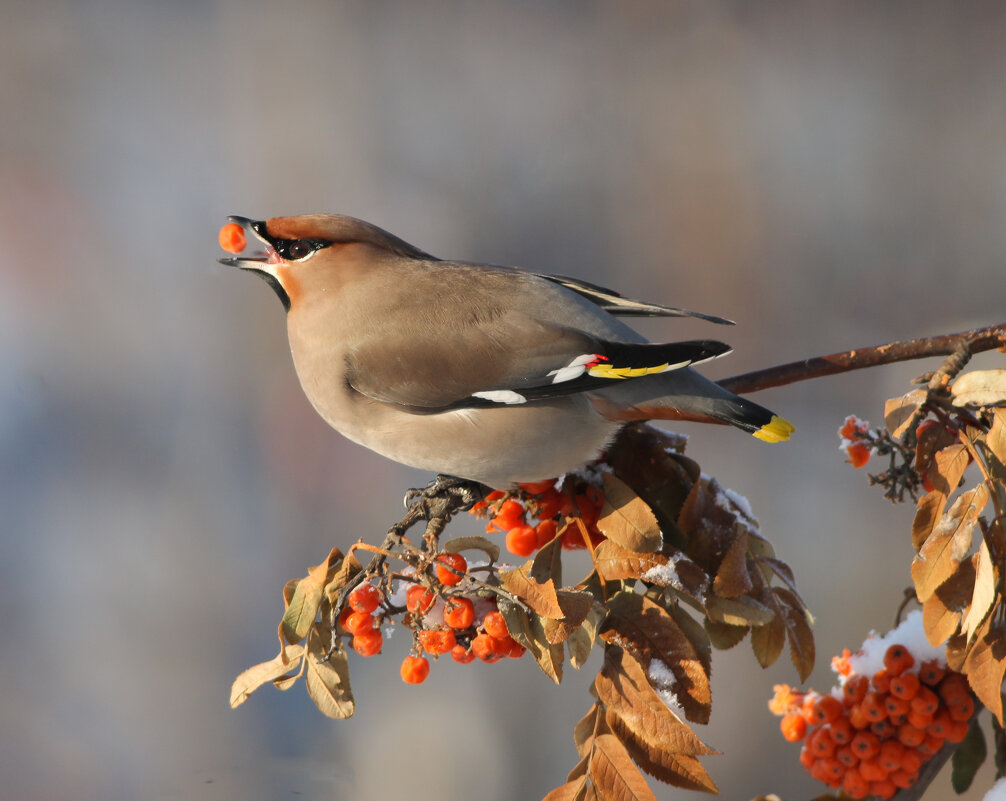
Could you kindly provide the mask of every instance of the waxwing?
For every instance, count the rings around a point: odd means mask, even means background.
[[[634,300],[587,282],[504,267],[439,260],[372,224],[343,215],[307,215],[258,221],[232,216],[230,227],[249,230],[261,248],[220,262],[255,272],[267,280],[285,306],[292,355],[303,390],[319,414],[345,437],[403,464],[500,488],[555,477],[595,459],[627,421],[666,419],[729,423],[769,443],[787,440],[794,429],[789,422],[758,405],[729,392],[690,368],[731,352],[728,345],[712,339],[653,345],[617,317],[687,315],[726,325],[730,320]]]

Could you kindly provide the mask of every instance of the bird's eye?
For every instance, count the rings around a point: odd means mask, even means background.
[[[288,251],[291,259],[299,259],[303,258],[311,253],[314,249],[308,243],[301,241],[295,241],[289,245]]]

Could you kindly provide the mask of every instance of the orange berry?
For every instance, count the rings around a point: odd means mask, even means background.
[[[244,250],[246,245],[246,237],[243,227],[237,223],[232,222],[224,225],[219,231],[218,240],[221,248],[230,253],[237,254]]]
[[[829,733],[825,728],[817,728],[807,737],[807,743],[813,754],[818,758],[834,756],[836,746]]]
[[[350,633],[356,635],[368,630],[374,629],[376,621],[375,617],[369,613],[353,611],[348,615],[343,623],[343,627]]]
[[[451,655],[454,660],[455,661],[462,664],[468,664],[476,659],[476,655],[464,646],[460,644],[456,644],[451,651]]]
[[[578,525],[574,523],[566,527],[561,538],[561,547],[565,550],[577,550],[586,548],[582,534]]]
[[[926,732],[916,728],[908,723],[904,723],[898,728],[897,739],[904,745],[910,748],[915,748],[924,742],[926,736]]]
[[[903,744],[896,740],[888,740],[881,743],[880,752],[877,758],[881,766],[889,773],[901,768],[904,758],[905,748]]]
[[[848,679],[842,687],[843,703],[847,706],[859,703],[863,700],[869,688],[869,679],[864,676],[855,676]]]
[[[447,599],[444,611],[444,620],[445,624],[454,629],[465,629],[472,625],[475,615],[473,602],[469,598],[461,597],[452,597]]]
[[[539,522],[535,529],[536,535],[536,547],[540,549],[554,538],[557,532],[557,521],[549,519]]]
[[[890,691],[893,696],[905,700],[909,700],[913,698],[921,685],[918,676],[913,673],[904,673],[891,679]]]
[[[876,735],[882,740],[893,738],[896,734],[897,728],[888,717],[884,720],[876,722],[870,724],[869,729],[872,733]]]
[[[383,637],[380,630],[375,628],[370,628],[355,634],[352,640],[352,648],[363,657],[370,657],[380,652],[383,642]]]
[[[874,689],[880,693],[888,693],[890,688],[890,681],[892,677],[889,671],[882,669],[873,675],[871,682]]]
[[[924,761],[919,753],[913,749],[907,747],[903,755],[902,764],[903,769],[914,775],[919,771]]]
[[[536,531],[532,526],[524,524],[519,524],[509,529],[505,539],[506,546],[509,551],[519,557],[527,557],[533,554],[537,548],[538,540]]]
[[[916,749],[919,754],[930,757],[936,754],[942,747],[944,742],[944,738],[927,733],[926,738]]]
[[[861,468],[867,464],[872,454],[872,449],[870,446],[860,442],[853,442],[847,445],[845,449],[849,458],[848,461],[855,468]]]
[[[815,725],[814,707],[822,695],[812,690],[804,695],[800,710],[800,712],[809,725]]]
[[[418,633],[418,639],[424,651],[432,655],[440,655],[450,652],[456,644],[456,638],[452,629],[441,630],[440,628],[433,630],[425,630]]]
[[[802,701],[802,694],[795,693],[789,685],[783,684],[773,685],[774,696],[768,703],[769,710],[774,714],[779,716],[787,714],[790,710],[790,706],[799,705]],[[799,697],[800,701],[795,700]]]
[[[897,676],[914,665],[915,659],[905,646],[898,644],[894,644],[887,649],[884,658],[884,663],[885,667],[892,676]]]
[[[926,729],[926,733],[945,739],[950,731],[952,722],[949,713],[945,708],[941,708],[933,717],[932,721]]]
[[[854,736],[853,731],[849,718],[843,715],[835,720],[830,725],[830,736],[837,744],[841,745],[848,744]]]
[[[854,767],[847,770],[844,775],[842,783],[842,788],[852,799],[864,799],[869,791],[869,784],[862,776],[858,769]]]
[[[374,612],[379,605],[381,598],[381,594],[377,587],[367,583],[361,585],[353,590],[349,595],[347,599],[347,603],[353,610],[370,614]]]
[[[510,658],[522,658],[527,649],[525,647],[512,638],[509,638],[509,649],[506,655]]]
[[[888,778],[897,788],[906,789],[910,787],[915,783],[917,776],[913,773],[901,768],[890,773]]]
[[[513,499],[509,499],[503,503],[497,516],[493,519],[493,523],[502,530],[506,531],[524,522],[525,510],[524,506],[518,501]]]
[[[419,684],[426,680],[430,671],[430,665],[428,660],[422,656],[409,655],[403,661],[400,670],[401,677],[406,683],[415,684]]]
[[[912,707],[907,716],[907,722],[913,726],[920,729],[927,729],[929,725],[933,722],[933,715],[923,713],[913,708]]]
[[[836,749],[835,756],[834,758],[841,764],[847,768],[853,767],[857,765],[859,761],[858,757],[853,752],[849,746],[843,746]]]
[[[907,716],[911,708],[908,701],[891,694],[885,697],[884,704],[888,717],[892,722],[899,723],[895,718],[904,717],[907,721]],[[905,722],[904,719],[899,722]]]
[[[498,639],[510,638],[509,632],[503,614],[497,611],[487,613],[483,625],[485,632],[491,636]]]
[[[790,742],[796,742],[802,740],[806,734],[807,728],[806,722],[800,714],[796,713],[790,713],[783,716],[780,721],[780,729],[784,738]]]
[[[813,704],[812,711],[813,723],[816,725],[822,725],[830,723],[836,720],[842,714],[843,710],[842,703],[830,695],[823,695]]]
[[[868,728],[871,724],[865,713],[861,704],[857,704],[848,709],[848,719],[853,730],[862,730]]]
[[[871,722],[877,722],[886,718],[886,711],[880,698],[875,692],[868,692],[864,698],[860,706],[866,718]]]
[[[504,497],[507,494],[503,491],[499,490],[494,490],[488,494],[485,499],[488,503],[492,503]]]
[[[936,686],[943,678],[945,671],[935,659],[921,663],[918,675],[922,683],[931,687]]]
[[[940,700],[936,693],[927,686],[920,686],[915,696],[911,699],[910,704],[912,710],[922,715],[932,717],[939,708]]]
[[[963,741],[967,735],[971,724],[967,721],[960,721],[952,720],[950,730],[946,737],[946,741],[953,743],[959,743]]]
[[[437,597],[434,592],[420,585],[413,585],[406,591],[406,602],[407,610],[415,614],[428,612]]]
[[[461,554],[455,553],[445,553],[437,557],[436,572],[437,579],[444,585],[451,586],[460,582],[467,570],[467,561]]]
[[[836,673],[841,676],[849,676],[852,670],[850,664],[851,653],[847,647],[840,656],[832,657],[831,666]]]
[[[951,720],[964,722],[969,721],[974,712],[974,702],[970,694],[963,694],[958,696],[953,697],[947,701],[947,707]]]
[[[939,684],[937,691],[940,697],[947,703],[953,697],[965,694],[969,694],[970,690],[967,680],[961,673],[947,672],[943,679]]]
[[[850,440],[855,438],[859,435],[866,433],[868,429],[868,424],[864,421],[859,420],[854,414],[846,417],[841,428],[838,432],[841,438]]]
[[[474,637],[471,644],[471,649],[477,658],[487,662],[492,662],[497,661],[504,656],[497,651],[499,640],[486,633],[482,633]]]
[[[876,782],[887,778],[888,772],[880,765],[879,760],[875,759],[862,760],[858,766],[861,774],[864,779],[871,782]]]
[[[856,734],[849,745],[855,755],[861,760],[868,760],[879,754],[880,744],[880,740],[876,735],[871,732],[861,731]]]
[[[555,483],[555,479],[544,480],[544,481],[525,483],[520,483],[518,486],[526,493],[534,495],[539,495],[544,493],[553,488]]]
[[[801,749],[799,760],[802,766],[809,772],[817,760],[817,759],[811,752],[806,743],[805,743]]]
[[[877,797],[885,801],[893,797],[897,790],[897,786],[887,778],[870,782],[869,791],[870,795]]]
[[[811,774],[815,779],[830,785],[838,786],[845,772],[846,768],[837,759],[830,757],[826,757],[817,760],[813,767]]]

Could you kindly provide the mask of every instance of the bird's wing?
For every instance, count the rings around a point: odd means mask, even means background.
[[[556,283],[578,294],[613,315],[622,316],[643,316],[690,317],[697,318],[718,324],[733,325],[734,321],[714,315],[630,299],[625,297],[614,291],[588,282],[563,276],[557,276],[535,273],[537,277]]]
[[[455,409],[520,404],[603,388],[642,376],[666,372],[712,359],[730,352],[728,344],[706,340],[661,344],[613,342],[513,312],[495,320],[469,320],[465,326],[443,326],[385,327],[380,335],[355,344],[346,357],[346,380],[351,387],[366,396],[417,413],[435,413]]]

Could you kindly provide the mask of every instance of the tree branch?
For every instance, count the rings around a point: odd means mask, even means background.
[[[739,395],[810,379],[834,375],[858,369],[935,356],[949,356],[965,346],[971,354],[998,348],[1006,348],[1006,323],[958,333],[897,342],[866,348],[852,350],[790,363],[730,377],[718,382],[724,388]]]

